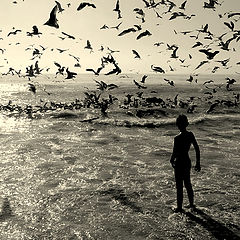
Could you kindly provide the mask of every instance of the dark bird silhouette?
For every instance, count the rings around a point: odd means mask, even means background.
[[[58,71],[56,72],[56,76],[59,74],[63,75],[65,69],[64,65],[63,68],[59,63],[55,62],[54,61],[55,66],[59,67],[58,68]]]
[[[236,12],[238,13],[230,13],[228,14],[228,18],[230,18],[234,16],[239,16],[240,14],[240,12]]]
[[[141,58],[139,54],[136,50],[132,50],[133,54],[134,54],[134,58],[142,59]]]
[[[134,8],[133,11],[141,17],[136,16],[138,17],[135,18],[140,18],[142,21],[143,24],[145,21],[145,14],[142,9],[138,8]]]
[[[58,22],[56,15],[58,10],[58,6],[56,5],[52,10],[50,14],[50,16],[46,23],[43,24],[46,25],[53,27],[58,28],[59,28],[59,26],[57,22]]]
[[[94,80],[97,84],[97,89],[101,90],[102,91],[107,90],[111,90],[115,88],[117,88],[119,87],[115,84],[106,84],[105,82],[101,81]]]
[[[118,14],[118,19],[122,18],[121,13],[119,2],[119,0],[117,0],[115,7],[113,10],[114,12],[115,10]]]
[[[97,68],[96,72],[94,69],[87,68],[86,71],[93,72],[94,74],[98,76],[100,73],[100,71],[104,68],[103,64],[101,67]]]
[[[229,39],[224,42],[224,41],[220,39],[222,38],[219,38],[220,40],[219,46],[221,46],[221,49],[228,51],[230,50],[229,47],[230,42],[234,40],[236,38],[234,37],[233,37]]]
[[[136,80],[133,80],[134,84],[140,89],[146,89],[147,87],[138,83]]]
[[[28,83],[29,89],[29,91],[34,92],[32,93],[36,94],[36,88],[34,84],[30,83]]]
[[[217,54],[220,52],[218,51],[211,52],[207,49],[200,49],[199,52],[201,52],[205,54],[206,54],[208,60],[209,59],[210,60],[214,58],[216,55]]]
[[[14,30],[16,31],[12,31],[8,33],[7,37],[9,37],[11,35],[15,35],[19,32],[22,32],[22,30],[18,29]]]
[[[75,39],[75,37],[64,32],[61,33],[71,39]]]
[[[162,73],[166,73],[165,72],[161,67],[157,66],[151,65],[151,69],[156,72]]]
[[[151,36],[152,34],[147,30],[143,32],[138,35],[136,39],[138,40],[145,36]]]
[[[193,48],[204,45],[200,42],[198,41],[191,47]]]
[[[87,40],[87,45],[83,48],[88,49],[92,50],[89,52],[93,52],[93,49],[89,40]]]
[[[62,49],[56,48],[57,51],[58,49],[59,53],[62,53],[69,50],[70,49]]]
[[[204,2],[204,4],[203,8],[208,8],[215,9],[215,4],[219,4],[217,0],[209,0],[209,2]]]
[[[215,108],[219,105],[220,101],[218,99],[215,103],[211,104],[209,108],[206,112],[208,114],[215,110]]]
[[[128,33],[133,32],[134,32],[138,31],[134,28],[130,28],[126,29],[119,33],[118,36],[122,36]]]
[[[157,42],[153,44],[155,45],[153,46],[157,46],[158,47],[162,45],[163,44],[165,43],[163,42]]]
[[[191,74],[190,77],[187,79],[185,80],[191,83],[193,82],[193,76]]]
[[[185,10],[185,8],[187,1],[184,1],[179,8],[180,9]]]
[[[232,31],[234,31],[234,24],[231,20],[230,23],[226,22],[223,23]]]
[[[111,55],[112,54],[117,52],[121,52],[118,50],[113,50],[108,47],[107,48],[107,49]]]
[[[214,62],[218,62],[221,63],[223,67],[226,67],[228,63],[230,60],[230,58],[228,58],[228,59],[216,61]]]
[[[212,70],[212,73],[215,73],[220,67],[219,66],[215,66]]]
[[[169,79],[164,78],[164,82],[165,80],[169,85],[174,86],[175,86],[174,82],[171,80],[167,80]]]
[[[31,32],[27,32],[27,36],[31,36],[32,38],[33,35],[37,35],[38,36],[42,34],[43,33],[39,32],[38,28],[35,24],[32,28],[34,30]]]
[[[230,87],[230,85],[232,85],[237,81],[235,79],[231,79],[228,77],[226,78],[227,82],[226,88],[229,92],[231,90]]]
[[[78,62],[79,62],[80,58],[80,57],[75,56],[71,54],[68,55],[72,57]]]
[[[202,66],[207,63],[209,63],[209,61],[201,61],[197,67],[194,69],[196,70],[200,68]]]
[[[73,72],[71,72],[67,69],[69,68],[66,69],[67,77],[64,79],[72,79],[76,77],[77,73]]]
[[[168,19],[171,20],[172,20],[178,17],[186,17],[186,15],[182,12],[173,12],[170,18]]]
[[[96,8],[96,6],[94,4],[86,2],[81,2],[83,3],[80,3],[79,7],[78,5],[77,11],[79,11],[86,7],[89,7]]]
[[[109,27],[105,24],[101,27],[99,28],[101,29],[109,29]]]
[[[122,72],[121,70],[115,62],[114,64],[115,68],[104,75],[109,75],[114,74],[118,75],[119,74]]]
[[[147,75],[143,75],[143,76],[140,82],[143,83],[145,83],[146,79],[148,76]]]
[[[202,84],[204,85],[209,84],[215,82],[213,80],[209,80],[207,81],[206,81]]]
[[[111,27],[112,29],[115,28],[117,30],[119,30],[119,28],[122,23],[121,21],[118,25]]]
[[[173,51],[171,55],[171,58],[178,58],[178,55],[177,57],[176,53],[179,47],[176,47]]]

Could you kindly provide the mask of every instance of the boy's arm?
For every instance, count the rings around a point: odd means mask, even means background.
[[[171,163],[173,168],[175,168],[175,160],[176,156],[176,152],[175,148],[176,150],[175,145],[175,138],[174,141],[174,145],[172,154],[170,159],[170,163]]]
[[[200,151],[199,146],[194,135],[193,134],[193,138],[192,142],[196,153],[196,162],[195,169],[196,171],[200,171],[201,170],[200,161]]]

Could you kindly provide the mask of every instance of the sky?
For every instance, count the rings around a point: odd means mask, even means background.
[[[226,33],[222,38],[224,42],[231,38],[235,33],[240,33],[240,16],[228,17],[229,12],[240,12],[240,0],[219,0],[214,9],[204,8],[204,1],[208,4],[209,0],[186,0],[185,10],[179,9],[184,0],[171,0],[176,5],[168,12],[170,4],[167,0],[155,0],[155,3],[162,2],[167,4],[159,4],[156,8],[146,7],[144,0],[119,0],[119,5],[122,18],[118,19],[118,13],[112,10],[116,7],[117,0],[58,0],[64,11],[57,14],[59,29],[44,24],[49,18],[50,13],[56,4],[55,0],[18,0],[14,1],[6,0],[1,0],[0,17],[0,50],[0,73],[6,73],[10,67],[25,74],[26,68],[37,61],[43,73],[55,73],[57,69],[56,62],[76,73],[86,73],[87,68],[97,69],[101,64],[101,57],[109,55],[110,49],[118,52],[111,53],[123,73],[153,73],[151,65],[158,66],[164,69],[165,73],[182,74],[222,73],[229,74],[240,73],[239,56],[240,40],[234,39],[229,45],[229,50],[223,50],[219,44],[219,38],[222,34]],[[120,36],[117,35],[124,30],[132,27],[140,24],[141,30]],[[201,49],[209,49],[210,52],[219,51],[213,59],[209,60],[206,54],[198,51]],[[212,39],[205,39],[209,35],[201,32],[197,39],[193,37],[208,24],[208,31],[212,33]],[[188,19],[181,17],[169,20],[174,12],[181,12],[188,16],[195,15]],[[97,8],[86,7],[79,11],[76,10],[81,2],[93,3]],[[31,32],[35,24],[42,34],[38,36],[27,36],[27,32]],[[167,50],[167,45],[177,45],[176,58],[171,58],[172,50]],[[151,36],[145,36],[137,40],[138,35],[146,30],[150,32]],[[36,47],[43,54],[33,59],[33,52]],[[144,12],[144,22],[136,12],[136,7]],[[75,39],[66,38],[63,40],[59,37],[64,37],[62,32],[72,35]],[[88,39],[94,51],[85,48]],[[218,62],[229,58],[229,62],[224,66]],[[100,74],[105,73],[114,66],[108,65]],[[232,20],[234,27],[232,31],[224,22],[229,24]],[[22,30],[15,35],[8,33],[17,29]],[[192,48],[194,44],[199,41],[204,45]],[[136,58],[132,51],[137,51],[141,58]],[[201,61],[209,62],[196,69]],[[80,66],[76,67],[77,60],[70,55],[78,57]],[[121,23],[119,29],[111,28]],[[106,29],[100,29],[104,24],[109,27]],[[163,42],[159,47],[153,44]],[[57,48],[67,51],[60,53]],[[191,31],[183,35],[184,31]],[[101,46],[105,49],[100,51]],[[42,50],[42,46],[47,49]],[[217,67],[216,71],[212,70]]]

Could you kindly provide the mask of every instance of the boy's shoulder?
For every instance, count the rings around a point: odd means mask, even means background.
[[[174,137],[174,139],[176,139],[187,136],[190,137],[194,137],[194,136],[193,132],[189,131],[186,131],[184,134],[180,132],[179,134]]]

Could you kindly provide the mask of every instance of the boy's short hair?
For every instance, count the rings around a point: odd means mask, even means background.
[[[183,114],[182,114],[178,116],[176,120],[176,125],[181,128],[182,127],[187,127],[189,124],[187,116]]]

